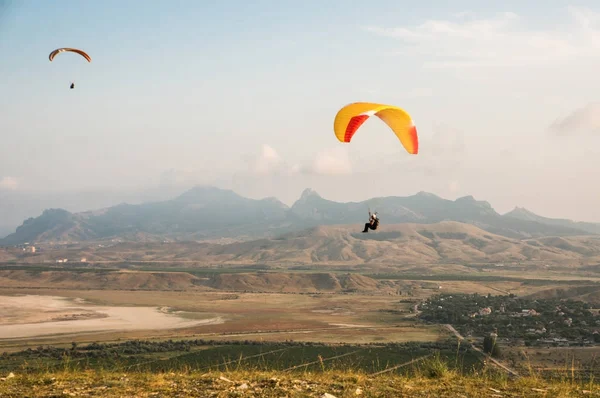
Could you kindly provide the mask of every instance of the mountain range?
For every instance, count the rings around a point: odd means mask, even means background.
[[[312,189],[306,189],[298,200],[290,207],[273,197],[258,200],[243,197],[230,190],[211,187],[197,186],[173,199],[136,205],[122,204],[98,210],[72,213],[62,209],[47,209],[38,217],[28,219],[11,234],[0,241],[0,245],[7,246],[32,242],[74,242],[116,239],[131,241],[169,241],[210,240],[224,238],[246,241],[274,237],[323,225],[355,224],[358,232],[368,217],[367,210],[377,211],[381,219],[381,228],[385,231],[385,225],[406,223],[421,224],[433,224],[445,221],[452,221],[470,224],[490,233],[515,239],[521,239],[552,236],[600,235],[600,224],[542,217],[519,207],[506,214],[497,213],[488,202],[476,200],[471,196],[450,200],[425,192],[403,197],[396,196],[372,198],[361,202],[337,202],[325,199]]]

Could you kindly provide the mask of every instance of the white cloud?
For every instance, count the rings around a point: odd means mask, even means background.
[[[551,131],[559,135],[565,135],[582,132],[583,133],[593,133],[600,134],[600,103],[591,103],[581,108],[577,109],[567,116],[561,119],[554,121],[550,127]]]
[[[274,148],[265,144],[262,148],[261,154],[250,158],[250,166],[249,171],[254,174],[265,176],[266,175],[298,175],[302,174],[311,175],[340,175],[352,173],[352,165],[346,148],[335,148],[329,149],[319,152],[308,162],[291,164],[282,158]]]
[[[8,176],[6,176],[1,179],[0,180],[0,190],[16,190],[18,187],[18,182],[16,178]]]
[[[264,144],[262,148],[261,154],[255,158],[252,170],[256,173],[261,175],[268,174],[278,171],[285,167],[285,163],[281,157],[275,149],[268,145]]]
[[[571,22],[568,26],[554,26],[547,30],[535,30],[530,23],[515,13],[505,12],[489,18],[475,18],[472,13],[461,13],[452,20],[428,20],[417,26],[396,28],[366,27],[367,31],[383,36],[394,38],[403,42],[404,46],[397,54],[426,56],[425,66],[438,68],[459,67],[500,67],[534,65],[546,65],[551,62],[571,61],[575,58],[600,57],[600,13],[585,9],[569,7],[566,10]]]
[[[427,176],[450,176],[461,170],[463,164],[467,158],[467,145],[463,131],[442,123],[436,123],[433,127],[431,135],[422,135],[419,139],[419,154],[415,156],[401,156],[395,163],[404,169],[413,172],[422,173]]]
[[[326,175],[340,175],[352,173],[352,166],[348,152],[345,148],[332,148],[318,153],[313,162],[310,171],[315,174]]]

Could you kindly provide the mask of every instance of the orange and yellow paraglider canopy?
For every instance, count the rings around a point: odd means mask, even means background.
[[[85,52],[81,50],[74,48],[58,48],[50,53],[49,56],[49,60],[52,62],[56,56],[60,53],[65,52],[73,52],[78,54],[82,56],[89,62],[91,62],[91,57]]]
[[[402,109],[396,106],[372,103],[360,102],[356,102],[348,105],[339,110],[334,121],[334,132],[339,141],[346,143],[350,142],[353,136],[359,128],[370,116],[374,115],[378,117],[388,125],[398,138],[408,153],[413,154],[418,154],[418,139],[417,130],[410,115]]]

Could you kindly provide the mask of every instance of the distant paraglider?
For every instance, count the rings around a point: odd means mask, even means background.
[[[408,153],[413,154],[418,154],[418,139],[417,130],[410,115],[402,109],[396,106],[372,103],[357,102],[348,105],[339,110],[334,121],[334,132],[339,141],[346,143],[350,142],[353,136],[359,128],[370,116],[375,115],[385,122],[392,130],[398,138]]]
[[[59,48],[52,51],[49,55],[49,59],[51,63],[57,55],[64,52],[73,52],[78,54],[85,58],[90,64],[91,62],[91,57],[85,52],[81,50],[73,48]],[[74,81],[70,83],[70,89],[74,89],[75,87]]]
[[[73,52],[78,54],[82,56],[89,62],[91,62],[91,57],[85,52],[81,50],[73,48],[60,48],[53,51],[49,54],[49,60],[52,62],[56,56],[60,53],[65,52]]]

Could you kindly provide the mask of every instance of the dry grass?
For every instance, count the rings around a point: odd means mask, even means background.
[[[234,363],[229,371],[204,373],[195,371],[156,373],[122,373],[99,371],[73,372],[68,371],[19,374],[0,383],[0,396],[12,397],[23,396],[50,397],[64,396],[131,397],[309,397],[462,397],[581,397],[598,396],[600,391],[594,383],[582,383],[574,381],[547,381],[534,377],[511,380],[494,373],[488,373],[466,376],[449,371],[445,366],[432,360],[415,366],[417,373],[412,376],[400,376],[391,372],[374,376],[359,372],[311,372],[257,371],[240,369],[239,365]]]
[[[579,372],[579,369],[588,369],[581,372],[586,373],[597,373],[598,363],[600,356],[600,347],[591,346],[593,347],[516,347],[505,347],[505,358],[511,358],[516,362],[517,366],[536,372],[548,371],[562,373],[567,373],[574,368]]]
[[[183,311],[181,316],[190,319],[222,317],[224,323],[169,330],[99,331],[92,334],[75,334],[68,337],[68,342],[114,341],[120,339],[202,338],[221,339],[254,339],[266,341],[318,341],[355,343],[422,340],[435,341],[440,338],[440,331],[434,327],[422,325],[415,326],[413,316],[409,311],[414,304],[399,301],[406,299],[420,300],[441,292],[447,293],[462,292],[485,294],[501,294],[514,293],[520,296],[551,288],[568,288],[568,285],[526,285],[522,282],[429,281],[407,280],[376,280],[359,275],[344,276],[327,274],[284,273],[264,274],[233,274],[219,280],[225,288],[235,288],[238,283],[243,283],[248,290],[266,288],[270,285],[277,289],[281,280],[290,282],[289,286],[300,285],[299,290],[306,290],[305,286],[322,287],[335,286],[338,290],[341,282],[371,290],[375,285],[379,290],[348,294],[329,291],[318,294],[249,293],[200,289],[151,291],[125,289],[139,286],[139,280],[155,281],[170,282],[179,281],[186,285],[192,275],[185,273],[157,273],[134,272],[115,272],[125,277],[114,278],[104,275],[112,283],[111,287],[123,290],[87,290],[82,287],[92,288],[99,275],[93,272],[83,273],[56,271],[63,278],[53,287],[45,272],[30,274],[29,280],[19,273],[18,280],[32,287],[12,288],[0,288],[0,295],[25,294],[82,298],[95,305],[108,306],[135,306],[168,307],[174,311]],[[40,344],[61,344],[65,338],[49,336],[18,341],[0,341],[0,349],[10,351],[23,347],[35,347]],[[69,288],[72,278],[79,278],[76,282],[82,284],[87,273],[91,280],[77,289]],[[12,314],[12,318],[27,319],[27,313]],[[361,327],[345,328],[339,325],[356,325]],[[178,284],[169,284],[170,289]]]
[[[74,341],[79,343],[125,339],[201,338],[212,339],[274,341],[315,341],[355,343],[399,341],[436,341],[446,333],[434,326],[416,325],[410,310],[412,303],[400,303],[400,296],[377,295],[299,294],[202,292],[146,291],[61,290],[17,289],[1,289],[0,294],[39,294],[83,299],[96,305],[107,306],[145,306],[168,307],[174,311],[186,311],[182,315],[186,318],[207,318],[220,317],[225,321],[221,324],[204,325],[168,330],[135,330],[72,334],[67,338],[63,336],[48,336],[9,341],[0,341],[0,351],[13,351],[19,348],[36,347],[41,344],[57,344]],[[393,313],[385,311],[407,311],[404,313]]]

